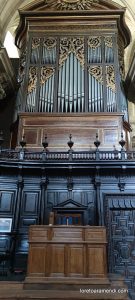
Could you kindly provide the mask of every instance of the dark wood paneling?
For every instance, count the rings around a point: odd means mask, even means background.
[[[12,215],[14,211],[15,199],[15,191],[8,191],[8,190],[6,191],[2,190],[4,191],[0,191],[0,213],[4,215],[10,216]]]
[[[125,277],[125,280],[128,285],[129,290],[134,300],[135,294],[135,288],[134,284],[135,272],[135,195],[128,195],[112,195],[106,197],[106,213],[107,211],[106,225],[108,229],[108,247],[109,267],[109,271],[115,273],[120,274]]]

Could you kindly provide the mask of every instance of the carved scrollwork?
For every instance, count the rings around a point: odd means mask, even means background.
[[[107,36],[104,38],[105,44],[105,46],[109,48],[112,48],[113,47],[113,43],[112,36]]]
[[[123,81],[125,80],[125,71],[124,56],[124,45],[123,41],[119,35],[118,42],[118,50],[119,62],[120,74]]]
[[[43,44],[43,46],[47,48],[47,50],[50,50],[54,48],[55,46],[56,48],[56,39],[52,37],[47,37],[49,38],[45,38]]]
[[[88,45],[89,47],[94,49],[94,50],[99,47],[101,46],[101,37],[90,37],[88,40]]]
[[[20,61],[18,75],[18,82],[21,83],[22,82],[24,78],[25,72],[26,59],[27,49],[25,49],[25,50],[22,54],[20,58]]]
[[[35,88],[36,90],[37,75],[37,68],[32,66],[29,68],[29,76],[28,89],[28,93],[31,93]]]
[[[100,66],[92,66],[94,67],[89,67],[88,70],[89,74],[93,76],[96,80],[102,84],[103,84],[102,69],[102,67]]]
[[[86,10],[90,9],[91,10],[93,8],[94,4],[98,4],[99,2],[99,0],[59,0],[55,1],[57,0],[52,0],[50,1],[46,0],[45,7],[50,8],[48,7],[54,8],[58,10]]]
[[[55,68],[51,67],[47,67],[43,66],[41,69],[41,76],[40,83],[43,84],[54,74]]]
[[[116,92],[115,79],[115,74],[114,67],[113,65],[109,65],[107,66],[106,67],[106,79],[107,87],[111,88],[113,92]]]
[[[70,53],[73,52],[76,56],[82,66],[84,66],[84,38],[80,37],[78,38],[62,38],[60,44],[60,54],[59,65],[62,66],[65,61]]]
[[[32,41],[32,49],[37,49],[40,45],[40,38],[33,38]]]

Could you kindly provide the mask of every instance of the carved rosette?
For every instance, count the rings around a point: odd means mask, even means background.
[[[32,65],[29,69],[29,75],[28,90],[28,94],[32,92],[32,91],[36,89],[37,77],[37,67],[33,66]]]
[[[76,38],[62,38],[60,42],[60,52],[59,65],[62,66],[70,53],[73,52],[76,56],[83,68],[84,64],[84,38],[80,37]]]
[[[55,72],[55,68],[51,67],[45,67],[44,65],[41,69],[41,75],[40,84],[44,84],[54,73]]]
[[[104,38],[105,44],[105,46],[109,48],[112,48],[113,46],[113,41],[111,36],[107,36]]]
[[[92,66],[94,67],[89,67],[88,70],[89,74],[93,76],[96,80],[102,84],[103,84],[102,69],[102,67],[100,66]]]
[[[43,44],[44,47],[48,49],[46,50],[50,50],[54,48],[55,46],[56,48],[56,42],[57,42],[55,38],[51,37],[47,37],[49,38],[45,38]]]
[[[94,50],[99,47],[101,46],[101,37],[90,37],[88,40],[88,46]]]
[[[46,8],[53,8],[59,10],[92,10],[94,5],[99,3],[99,0],[56,0],[58,1],[54,0],[46,0],[45,5]]]
[[[32,41],[32,49],[36,49],[39,48],[40,44],[40,38],[33,38]]]

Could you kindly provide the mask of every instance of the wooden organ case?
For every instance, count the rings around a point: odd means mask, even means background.
[[[103,0],[71,0],[45,0],[26,7],[25,10],[20,11],[20,23],[16,37],[16,44],[21,50],[19,78],[20,84],[16,106],[16,118],[19,114],[18,143],[25,136],[28,149],[41,150],[43,137],[48,134],[49,151],[60,152],[68,150],[67,143],[69,134],[73,134],[74,144],[73,149],[77,151],[90,150],[97,132],[103,149],[112,149],[114,145],[119,150],[120,133],[124,131],[127,148],[129,147],[129,131],[127,103],[122,82],[124,78],[124,48],[129,44],[130,38],[128,30],[124,22],[124,14],[125,10],[110,1]],[[28,272],[26,280],[26,286],[37,281],[37,277],[44,281],[49,277],[75,277],[85,278],[98,278],[106,284],[110,284],[107,277],[105,247],[106,241],[104,228],[99,228],[76,226],[37,226],[30,229],[30,246]],[[68,187],[68,196],[73,188]],[[79,254],[79,265],[75,260]],[[62,170],[58,170],[58,176],[60,175]],[[61,256],[62,258],[61,264],[58,263]],[[69,236],[74,238],[69,242]],[[83,172],[85,173],[85,166]]]
[[[124,93],[122,82],[124,78],[124,48],[129,44],[129,34],[123,19],[124,11],[119,7],[106,1],[63,1],[41,1],[35,5],[27,6],[24,11],[20,11],[20,16],[21,20],[16,37],[16,43],[21,49],[20,67],[19,78],[21,84],[17,99],[17,115],[19,112],[19,127],[18,142],[25,135],[28,148],[41,149],[42,141],[47,133],[49,142],[49,149],[52,151],[65,151],[69,134],[71,133],[74,138],[74,150],[89,150],[97,132],[103,148],[110,149],[115,145],[118,149],[120,134],[124,130],[128,148],[129,144],[129,132],[130,128],[128,121],[127,102]]]

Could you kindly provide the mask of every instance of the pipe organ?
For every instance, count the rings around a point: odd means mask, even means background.
[[[93,113],[100,116],[106,113],[110,114],[110,118],[113,114],[118,114],[122,115],[120,129],[117,134],[118,139],[120,135],[120,131],[125,130],[125,135],[128,135],[123,122],[128,122],[127,101],[124,92],[122,83],[124,78],[124,47],[128,44],[129,36],[128,32],[123,20],[124,11],[112,4],[103,4],[102,1],[90,1],[84,4],[83,0],[75,1],[67,1],[61,0],[61,6],[58,1],[47,0],[44,5],[39,0],[39,5],[27,7],[28,10],[20,12],[21,19],[16,38],[17,45],[21,47],[22,55],[20,61],[20,72],[21,84],[17,99],[17,107],[19,115],[19,125],[20,139],[23,134],[27,137],[27,141],[30,146],[35,145],[38,149],[41,145],[41,141],[44,133],[49,131],[49,127],[45,125],[44,132],[39,125],[33,124],[29,121],[30,125],[36,130],[36,126],[38,127],[33,142],[29,142],[30,131],[26,124],[24,115],[31,117],[34,112],[38,116],[38,120],[42,115],[46,120],[46,114],[56,114],[61,116],[61,114],[72,115],[73,123],[75,114],[89,114],[89,119]],[[105,143],[104,128],[101,133],[99,124],[94,131],[99,133],[103,147]],[[69,127],[69,134],[72,130],[73,126]],[[58,128],[56,122],[54,128]],[[106,129],[110,125],[106,123]],[[91,135],[91,127],[88,135]],[[50,136],[55,133],[50,132]],[[98,123],[98,116],[96,118]]]
[[[121,110],[127,118],[127,106],[126,99],[122,93],[119,75],[118,82],[116,80],[118,60],[118,56],[115,50],[117,46],[117,38],[116,34],[112,35],[105,34],[101,36],[72,36],[74,37],[66,36],[60,37],[52,36],[43,38],[37,37],[32,38],[30,42],[30,53],[28,61],[28,71],[27,90],[24,111],[27,112],[46,112],[50,113],[55,112],[67,113],[98,112],[117,112]],[[119,97],[123,98],[121,102],[121,106],[120,108]]]

